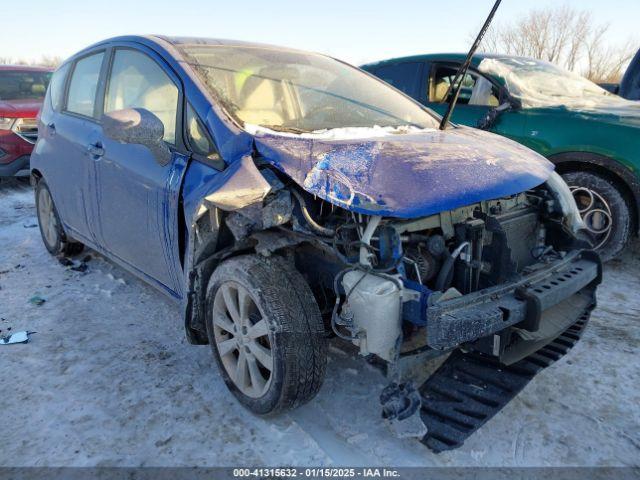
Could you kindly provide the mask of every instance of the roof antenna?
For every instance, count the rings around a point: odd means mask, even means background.
[[[467,55],[466,59],[457,72],[453,82],[449,88],[449,93],[453,87],[455,89],[447,110],[440,124],[440,130],[445,130],[455,107],[457,102],[462,85],[462,81],[471,63],[472,59],[488,29],[502,0],[496,0],[494,5],[481,30]]]

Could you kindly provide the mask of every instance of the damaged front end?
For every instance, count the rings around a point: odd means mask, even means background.
[[[442,421],[442,411],[424,410],[426,390],[420,367],[429,358],[456,351],[502,366],[515,365],[551,344],[585,318],[595,306],[595,290],[603,275],[599,259],[580,238],[581,221],[569,190],[556,173],[550,173],[546,181],[521,192],[412,218],[379,214],[370,204],[358,203],[353,209],[309,191],[285,174],[279,164],[258,153],[242,158],[220,186],[206,195],[199,208],[193,225],[191,291],[193,297],[187,317],[187,330],[192,341],[205,344],[206,338],[200,297],[212,269],[227,257],[252,251],[265,256],[280,255],[288,259],[302,273],[312,289],[324,318],[327,332],[354,344],[362,355],[384,368],[391,383],[381,396],[385,418],[402,434],[425,435],[424,424],[429,424],[429,415]],[[494,413],[483,413],[487,420],[504,405],[497,401]],[[396,426],[405,421],[409,429]]]
[[[505,198],[487,201],[423,218],[405,221],[378,217],[355,217],[352,223],[338,227],[334,247],[338,257],[349,266],[336,276],[334,293],[338,299],[332,323],[359,347],[363,355],[374,354],[388,362],[396,362],[403,356],[416,353],[449,351],[457,347],[495,357],[503,364],[512,364],[538,350],[558,336],[593,308],[595,288],[601,281],[600,259],[571,230],[572,213],[564,210],[552,180],[532,190]]]
[[[388,103],[369,98],[379,85],[351,90],[352,85],[342,85],[353,99],[338,95],[314,97],[332,86],[315,89],[311,96],[293,96],[289,82],[293,70],[264,66],[261,76],[230,65],[237,74],[230,84],[209,60],[190,58],[202,51],[216,51],[218,62],[230,61],[222,49],[199,44],[191,46],[189,63],[235,118],[225,122],[213,108],[204,117],[227,168],[215,173],[200,162],[191,162],[186,173],[183,197],[186,247],[185,270],[188,282],[185,313],[187,335],[193,343],[207,344],[207,285],[218,266],[236,256],[278,257],[276,263],[303,275],[323,319],[325,335],[337,337],[355,346],[362,356],[385,371],[390,383],[381,396],[383,415],[400,434],[438,438],[440,450],[460,443],[451,432],[471,433],[500,409],[526,382],[485,399],[479,391],[499,384],[508,368],[518,372],[531,371],[520,364],[546,349],[559,354],[555,343],[584,320],[595,304],[594,291],[602,276],[599,259],[580,238],[581,219],[570,191],[548,161],[520,145],[502,137],[462,127],[439,131],[436,119],[401,95]],[[450,353],[449,359],[426,380],[426,360]],[[286,97],[295,108],[272,109],[271,94]],[[242,48],[243,55],[259,63],[272,58],[271,49],[256,61],[259,50]],[[297,68],[299,53],[280,51],[284,63]],[[461,373],[466,367],[458,365],[472,358],[482,374]],[[452,411],[445,411],[440,395],[456,401]],[[313,57],[331,71],[335,64]],[[310,59],[306,57],[299,74],[304,76]],[[396,94],[385,89],[380,98]]]
[[[411,339],[413,351],[426,348],[445,352],[458,346],[498,357],[505,365],[518,361],[558,336],[593,306],[595,286],[601,281],[601,268],[597,256],[587,249],[588,245],[575,238],[554,212],[557,204],[547,186],[499,200],[488,201],[421,219],[408,221],[387,220],[372,216],[365,225],[354,222],[353,232],[363,231],[362,236],[341,239],[337,245],[349,247],[339,255],[352,263],[339,283],[345,296],[336,321],[351,331],[351,338],[362,345],[362,353],[373,353],[388,361],[396,360]],[[386,324],[386,342],[367,341],[369,331],[378,331],[376,321]],[[383,310],[375,302],[401,304],[397,314],[387,307],[379,321],[374,312]],[[395,336],[388,331],[393,324],[397,325]],[[386,323],[395,316],[398,322]],[[356,246],[359,252],[347,250]]]

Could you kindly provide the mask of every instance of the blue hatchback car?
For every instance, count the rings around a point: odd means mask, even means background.
[[[513,364],[550,345],[581,329],[595,304],[594,291],[600,279],[600,262],[580,236],[581,220],[570,191],[547,160],[514,142],[492,134],[454,125],[441,132],[437,115],[364,71],[326,56],[272,46],[196,38],[128,37],[102,41],[69,58],[53,75],[40,117],[39,136],[31,161],[39,223],[45,247],[54,255],[72,255],[87,245],[152,284],[182,305],[187,336],[193,344],[210,344],[225,381],[238,400],[254,412],[263,414],[298,406],[317,394],[325,374],[327,336],[335,335],[357,346],[362,355],[375,356],[396,373],[406,357],[447,353],[460,348],[501,364]],[[416,410],[416,402],[392,403]],[[393,394],[415,394],[405,386]],[[399,413],[392,408],[385,412],[390,419]],[[555,346],[552,357],[563,349]]]

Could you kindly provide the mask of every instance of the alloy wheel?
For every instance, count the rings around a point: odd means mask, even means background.
[[[58,226],[51,196],[47,188],[43,188],[39,190],[38,197],[38,217],[42,233],[48,245],[52,246],[55,245],[58,239]]]
[[[213,304],[213,331],[217,350],[226,372],[237,388],[244,394],[253,398],[259,398],[267,392],[272,381],[274,365],[272,346],[272,335],[267,322],[254,299],[246,288],[236,282],[226,282],[220,286],[215,296]]]
[[[594,243],[594,249],[600,249],[608,240],[612,230],[613,222],[611,208],[605,199],[595,191],[585,187],[581,187],[571,186],[570,189],[573,195],[586,228]]]

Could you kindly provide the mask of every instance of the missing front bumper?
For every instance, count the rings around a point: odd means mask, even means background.
[[[499,357],[506,363],[513,363],[546,344],[575,322],[587,306],[595,302],[595,288],[602,280],[602,267],[598,254],[587,250],[577,250],[569,253],[563,258],[516,281],[449,300],[429,306],[427,312],[427,342],[430,347],[439,350],[448,350],[463,344],[479,341],[478,349]]]
[[[509,366],[504,366],[502,362],[492,357],[476,353],[464,353],[459,350],[454,351],[432,376],[420,387],[421,405],[420,416],[427,429],[427,433],[421,441],[436,453],[460,447],[466,439],[492,418],[517,395],[522,391],[533,377],[542,370],[562,358],[579,340],[588,322],[590,313],[595,305],[590,304],[579,312],[577,321],[539,350]]]

